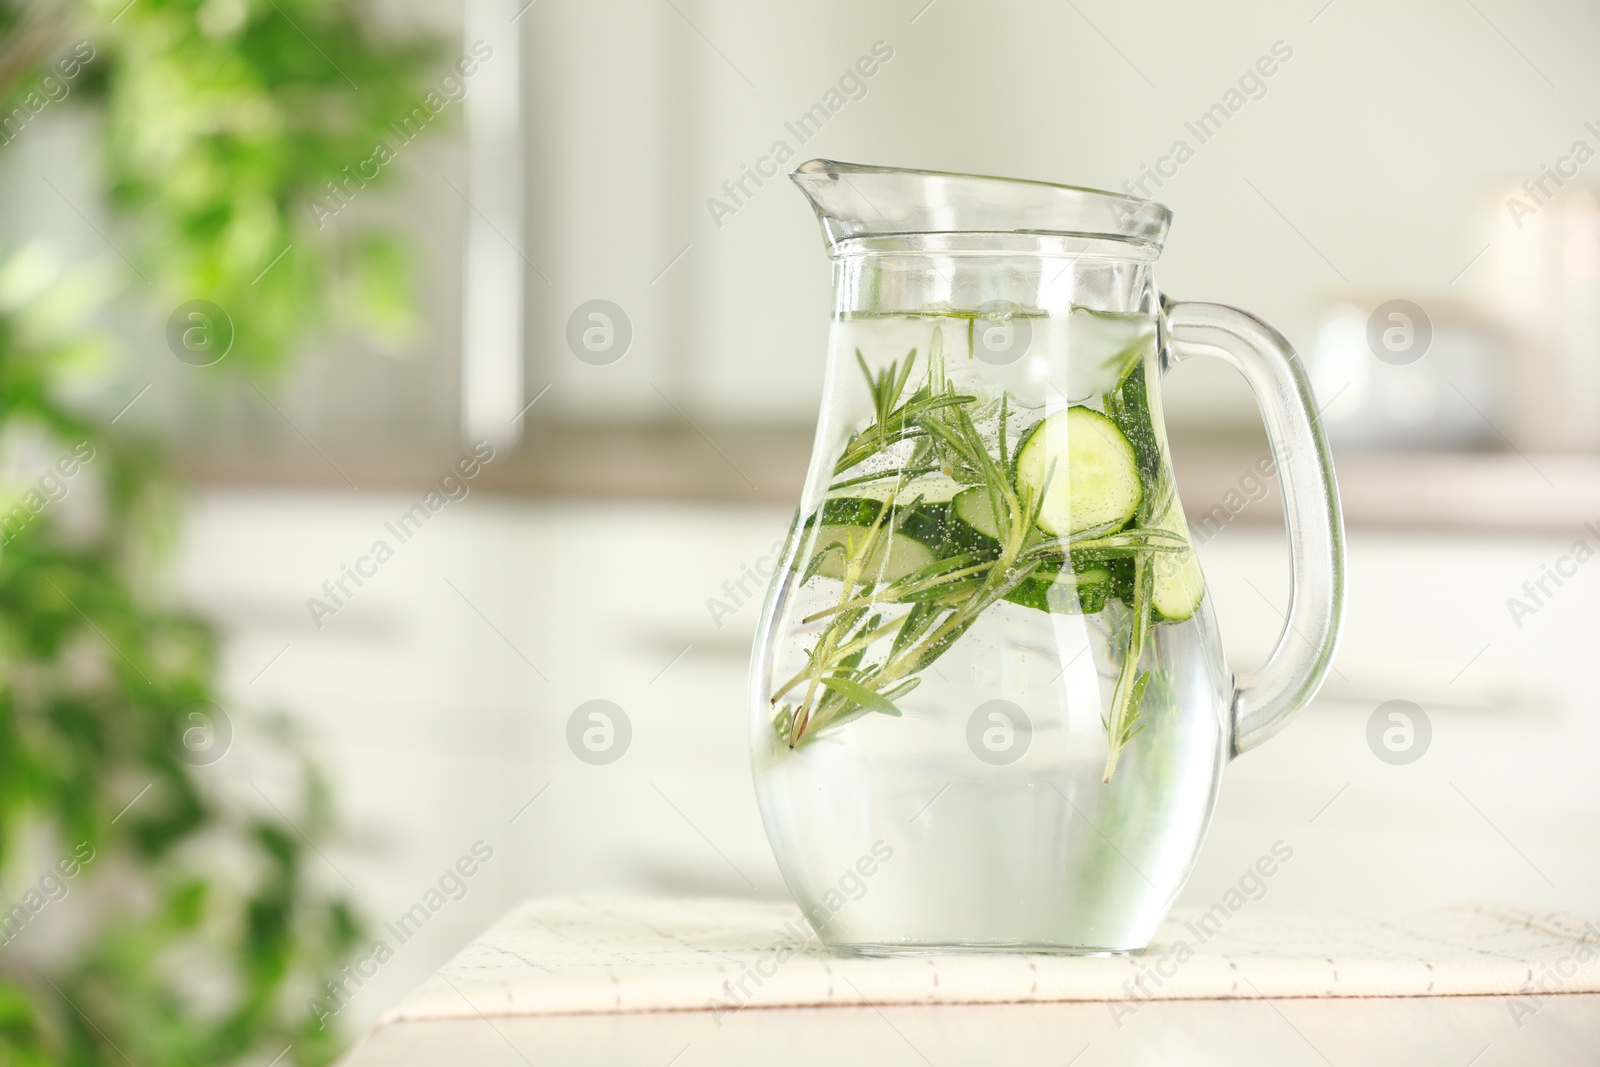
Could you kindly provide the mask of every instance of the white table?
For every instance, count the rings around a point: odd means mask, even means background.
[[[668,901],[643,898],[559,898],[528,902],[475,941],[400,1005],[342,1062],[345,1067],[486,1067],[559,1064],[647,1067],[773,1064],[880,1067],[973,1064],[1125,1064],[1482,1067],[1600,1063],[1600,937],[1582,919],[1490,904],[1389,917],[1311,914],[1237,915],[1151,993],[1130,998],[1121,991],[1184,936],[1181,912],[1163,927],[1149,953],[1135,958],[941,957],[884,961],[840,960],[795,939],[792,906],[730,901]],[[776,944],[791,950],[734,1009],[725,991],[760,961],[771,961]],[[1560,969],[1559,993],[1531,994],[1526,984]],[[1452,990],[1454,995],[1370,996],[1363,991]]]
[[[411,1022],[382,1026],[343,1061],[344,1067],[510,1067],[578,1064],[594,1067],[748,1067],[758,1065],[897,1067],[1014,1064],[1090,1067],[1143,1064],[1194,1067],[1271,1064],[1277,1067],[1504,1067],[1592,1065],[1600,1061],[1600,995],[1580,994],[1554,997],[1518,1031],[1502,997],[1383,998],[1262,1001],[1173,1001],[1149,1003],[1117,1029],[1104,1003],[746,1010],[717,1030],[709,1012],[671,1012],[648,1015],[582,1015]]]

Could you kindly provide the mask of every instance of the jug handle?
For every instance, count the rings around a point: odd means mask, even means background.
[[[1222,359],[1242,374],[1252,389],[1266,429],[1281,484],[1293,580],[1288,615],[1273,652],[1258,673],[1236,677],[1231,707],[1231,756],[1248,751],[1277,733],[1292,715],[1312,699],[1330,669],[1338,641],[1344,605],[1344,543],[1342,519],[1331,460],[1311,388],[1299,357],[1281,334],[1260,319],[1231,307],[1209,303],[1173,302],[1164,307],[1170,337],[1168,365],[1202,354]]]

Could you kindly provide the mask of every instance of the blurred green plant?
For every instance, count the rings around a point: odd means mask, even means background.
[[[313,841],[330,832],[330,801],[324,784],[289,732],[251,721],[254,750],[201,767],[186,747],[187,709],[217,705],[217,635],[207,621],[172,603],[157,566],[174,529],[178,497],[157,446],[120,430],[67,384],[119,343],[86,324],[119,292],[162,308],[201,298],[227,309],[239,341],[227,365],[253,372],[279,369],[309,331],[353,326],[389,340],[412,324],[402,243],[383,229],[323,228],[311,204],[348,165],[369,157],[391,121],[415,108],[443,54],[439,41],[382,31],[354,0],[42,0],[20,6],[0,1],[0,142],[24,137],[49,108],[92,108],[100,183],[128,269],[105,293],[31,249],[0,261],[0,451],[34,455],[40,472],[0,486],[0,871],[25,893],[0,914],[0,1063],[98,1065],[268,1063],[323,1064],[336,1054],[342,1037],[308,1007],[360,939],[359,923],[316,864]],[[238,763],[297,801],[284,813],[262,793],[242,795]],[[63,934],[41,945],[31,917],[49,906],[74,913]]]
[[[207,299],[227,310],[243,343],[231,362],[255,368],[276,367],[294,341],[316,327],[354,327],[393,340],[414,325],[404,247],[390,232],[344,226],[329,233],[311,206],[334,182],[348,197],[354,188],[346,170],[370,158],[375,144],[398,140],[391,124],[413,111],[428,91],[428,76],[445,62],[437,40],[385,39],[362,17],[354,0],[115,0],[104,3],[45,3],[0,9],[6,54],[0,56],[0,120],[15,110],[51,76],[68,85],[67,99],[98,104],[100,155],[107,194],[122,229],[134,238],[131,265],[165,308],[184,300]],[[61,59],[79,59],[76,75],[68,80],[57,65]],[[73,54],[78,40],[86,42],[93,58]]]

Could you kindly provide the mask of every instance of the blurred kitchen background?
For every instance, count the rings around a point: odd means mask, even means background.
[[[244,747],[255,715],[281,710],[300,723],[332,781],[343,827],[318,863],[380,922],[407,910],[477,840],[495,849],[483,872],[363,989],[351,1013],[368,1020],[521,898],[543,893],[624,892],[782,896],[748,781],[744,685],[757,605],[720,617],[709,606],[784,534],[799,489],[819,400],[831,281],[815,219],[780,174],[727,192],[782,140],[797,163],[812,157],[1017,176],[1116,190],[1140,183],[1176,213],[1159,276],[1167,294],[1243,306],[1275,324],[1308,360],[1335,449],[1349,531],[1350,595],[1344,642],[1325,695],[1272,744],[1235,764],[1184,904],[1208,905],[1278,838],[1296,850],[1259,908],[1407,908],[1498,897],[1594,915],[1600,888],[1599,706],[1594,698],[1600,567],[1579,566],[1530,614],[1507,607],[1579,540],[1599,545],[1600,405],[1600,9],[1571,0],[1524,5],[1488,0],[1157,3],[901,0],[752,5],[710,0],[475,0],[378,7],[380,16],[491,46],[449,129],[401,153],[395,189],[356,197],[349,214],[401,224],[420,251],[419,331],[396,345],[319,338],[278,378],[174,360],[161,331],[169,308],[126,324],[134,354],[106,393],[137,400],[123,419],[168,439],[192,487],[175,562],[184,597],[226,631],[226,701]],[[1235,670],[1261,663],[1281,628],[1289,581],[1275,485],[1255,472],[1267,449],[1247,387],[1218,363],[1173,372],[1164,390],[1181,487]],[[6,243],[43,242],[66,263],[115,262],[103,219],[63,202],[92,203],[93,116],[62,111],[0,153]],[[307,605],[481,438],[496,450],[479,475],[330,617],[315,621]],[[600,698],[625,710],[632,741],[616,763],[590,766],[568,749],[567,722],[579,704]],[[1369,717],[1391,699],[1420,705],[1432,730],[1421,758],[1397,766],[1368,748]],[[597,300],[626,344],[620,359],[586,361],[568,339]],[[843,102],[803,145],[786,126],[834,91]],[[889,53],[869,78],[840,81],[875,46]]]

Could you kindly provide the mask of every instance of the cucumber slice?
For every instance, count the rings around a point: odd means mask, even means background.
[[[1042,611],[1060,614],[1094,614],[1103,609],[1111,591],[1112,573],[1104,566],[1094,565],[1077,572],[1062,563],[1045,564],[1006,595],[1005,600]],[[999,533],[988,493],[979,487],[959,494],[951,504],[952,525],[982,548],[998,553]]]
[[[926,545],[935,555],[948,554],[947,521],[948,504],[942,503],[920,503],[909,511],[902,510],[890,519],[897,528],[897,533]],[[835,497],[825,501],[821,513],[820,525],[836,527],[867,527],[875,524],[884,505],[882,499],[851,497]]]
[[[1019,485],[1044,496],[1037,523],[1047,533],[1062,536],[1105,525],[1120,526],[1135,516],[1143,495],[1135,451],[1125,435],[1110,418],[1085,406],[1073,406],[1041,420],[1028,434],[1017,453],[1017,477]]]
[[[1106,394],[1104,405],[1107,415],[1118,425],[1133,447],[1138,458],[1141,473],[1147,485],[1157,484],[1161,480],[1164,463],[1159,439],[1155,431],[1146,384],[1146,371],[1143,364],[1135,367],[1113,392]]]
[[[976,533],[998,542],[1001,536],[994,516],[991,498],[988,492],[981,487],[967,488],[953,499],[951,509],[954,518]]]
[[[857,498],[886,502],[892,494],[901,500],[908,500],[915,496],[925,503],[946,503],[968,487],[945,474],[935,473],[924,475],[898,485],[892,474],[866,482],[861,482],[835,491],[832,498],[836,499]]]
[[[1014,603],[1057,614],[1095,614],[1103,609],[1110,595],[1112,575],[1105,567],[1093,567],[1077,573],[1058,564],[1047,569],[1043,568],[1018,585],[1005,599]]]
[[[836,497],[825,500],[821,512],[820,520],[822,525],[832,526],[869,525],[875,520],[883,503],[876,499],[852,497]]]
[[[1153,561],[1152,603],[1156,612],[1166,621],[1179,622],[1191,618],[1200,605],[1205,593],[1204,579],[1192,545],[1181,552],[1156,554]],[[1174,533],[1188,541],[1187,527],[1179,503],[1174,499],[1155,527]]]
[[[881,584],[897,580],[932,563],[935,558],[933,551],[923,542],[900,533],[893,533],[880,528],[870,556],[860,573],[860,579]],[[844,580],[849,556],[859,551],[871,534],[871,528],[863,525],[822,525],[818,528],[812,556],[823,555],[815,573],[836,580]]]

